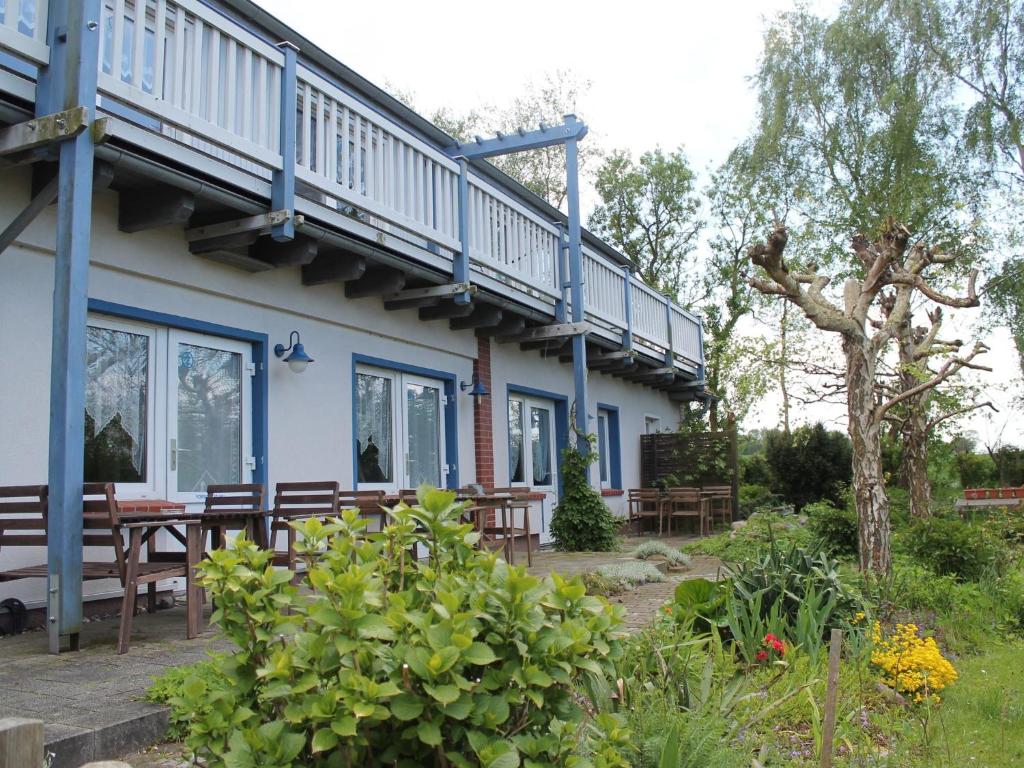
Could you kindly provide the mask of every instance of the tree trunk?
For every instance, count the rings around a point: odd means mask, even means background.
[[[865,338],[855,338],[844,335],[843,347],[846,363],[846,383],[848,395],[848,426],[853,452],[853,484],[858,522],[860,567],[862,571],[884,574],[889,572],[891,567],[889,503],[884,485],[881,457],[880,426],[875,417],[876,358],[869,340]]]
[[[928,475],[928,412],[930,401],[930,392],[923,392],[903,403],[902,408],[906,415],[903,424],[903,448],[901,458],[900,474],[910,495],[910,512],[916,518],[925,518],[930,515],[931,487]],[[909,313],[899,330],[900,392],[908,391],[919,383],[919,365],[916,355],[916,345]]]
[[[782,400],[782,418],[784,434],[788,435],[791,433],[790,426],[790,401],[786,376],[788,360],[787,335],[789,302],[784,302],[782,306],[782,319],[780,333],[780,353],[779,382]]]

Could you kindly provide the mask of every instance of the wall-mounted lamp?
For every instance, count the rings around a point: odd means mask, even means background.
[[[288,348],[281,344],[277,344],[274,348],[275,355],[280,358],[284,357],[284,362],[286,362],[291,370],[296,373],[303,373],[310,362],[315,362],[305,351],[299,335],[298,331],[292,331],[289,337],[289,343]],[[287,357],[283,356],[290,351]]]
[[[475,399],[487,396],[490,394],[486,387],[482,383],[479,378],[478,374],[474,373],[472,377],[472,383],[460,382],[460,389],[464,392],[468,392],[469,396]]]

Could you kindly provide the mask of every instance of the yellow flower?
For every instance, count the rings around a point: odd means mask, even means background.
[[[934,639],[920,637],[918,627],[911,623],[897,625],[889,637],[884,637],[880,623],[876,621],[873,626],[872,637],[874,645],[870,661],[882,671],[882,682],[895,690],[910,695],[915,702],[931,701],[937,703],[942,700],[936,694],[957,679],[958,675],[951,663],[943,656]]]

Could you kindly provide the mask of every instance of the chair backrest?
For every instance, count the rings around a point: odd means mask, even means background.
[[[221,484],[217,485],[208,485],[204,513],[215,513],[219,511],[257,511],[262,510],[265,490],[263,484]]]
[[[732,491],[732,486],[728,485],[707,485],[701,487],[701,491],[705,493],[712,494],[731,495]]]
[[[280,516],[333,516],[337,514],[340,489],[338,481],[281,482],[276,485],[273,513]]]
[[[695,488],[669,488],[666,493],[666,499],[668,503],[670,513],[681,512],[699,512],[702,501],[700,491]]]
[[[657,499],[661,497],[661,491],[654,488],[641,488],[639,489],[629,489],[629,499],[647,500],[652,499]]]
[[[358,509],[362,512],[379,512],[385,498],[385,492],[381,490],[341,490],[339,494],[338,511],[345,509]]]
[[[48,506],[48,489],[45,484],[35,486],[0,486],[0,550],[4,546],[46,546],[46,525]]]
[[[113,547],[117,565],[123,578],[125,571],[125,557],[123,537],[118,527],[120,522],[120,517],[117,504],[114,483],[91,482],[83,484],[83,546]]]
[[[403,502],[410,506],[417,504],[417,489],[400,489],[398,493],[399,502]]]

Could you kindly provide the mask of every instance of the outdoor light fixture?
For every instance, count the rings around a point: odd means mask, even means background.
[[[482,397],[488,396],[489,392],[480,380],[478,374],[474,373],[472,377],[472,383],[460,382],[460,389],[464,392],[468,392],[469,396],[475,399]]]
[[[309,363],[315,362],[305,351],[299,335],[298,331],[292,331],[289,337],[289,343],[288,348],[281,344],[277,344],[274,348],[274,352],[277,357],[284,358],[284,361],[294,373],[300,373],[304,372]],[[287,357],[283,356],[290,351]]]

